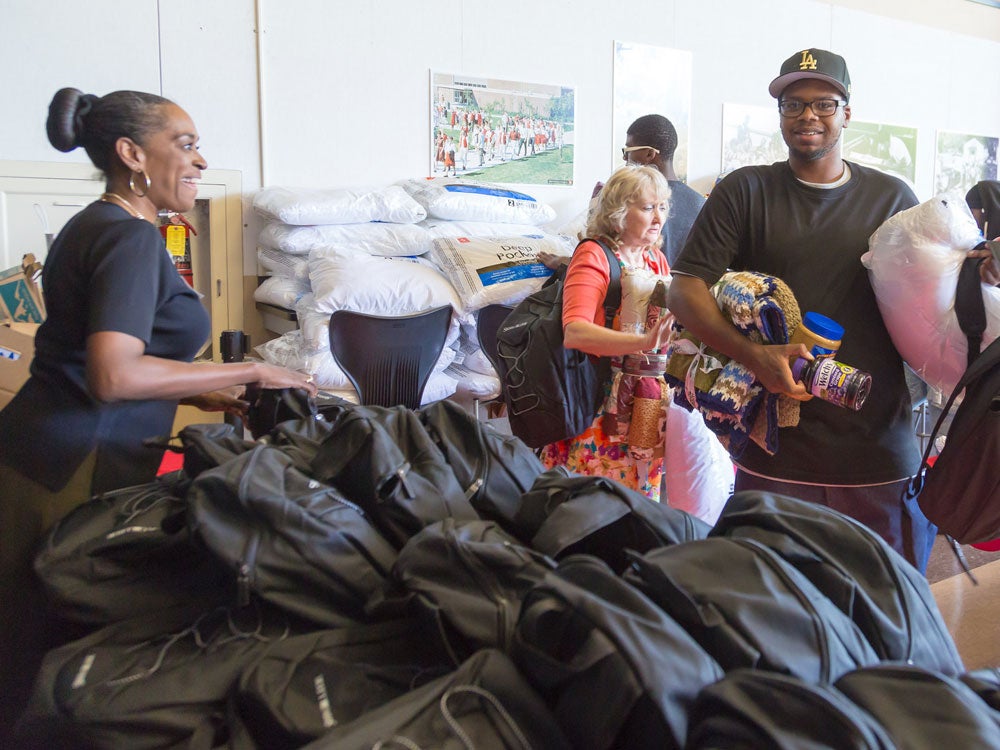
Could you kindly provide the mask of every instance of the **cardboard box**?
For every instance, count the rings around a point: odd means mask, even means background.
[[[30,365],[34,352],[34,335],[39,325],[20,322],[0,324],[0,408],[6,406],[28,378]]]
[[[38,284],[41,273],[41,264],[36,262],[33,254],[27,253],[22,260],[22,265],[0,272],[0,320],[40,324],[45,318],[44,300]]]

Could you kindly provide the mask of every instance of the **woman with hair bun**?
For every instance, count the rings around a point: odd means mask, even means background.
[[[99,97],[66,87],[54,94],[45,127],[51,144],[63,153],[82,146],[106,179],[106,193],[73,217],[56,237],[47,255],[42,278],[48,317],[37,332],[30,378],[0,415],[0,595],[5,633],[0,634],[0,671],[6,683],[0,697],[0,729],[9,724],[23,699],[19,681],[29,685],[45,641],[40,596],[30,567],[37,542],[53,523],[96,493],[153,481],[163,452],[143,444],[146,439],[170,435],[178,402],[210,410],[244,413],[243,389],[251,382],[267,388],[302,388],[314,396],[317,389],[308,375],[260,362],[218,364],[192,362],[210,335],[209,317],[197,294],[176,272],[155,222],[160,211],[184,212],[194,208],[201,173],[208,166],[198,149],[199,135],[188,113],[170,100],[148,93],[121,90]]]
[[[577,246],[566,273],[563,295],[564,346],[598,357],[611,356],[612,374],[605,403],[590,427],[580,435],[543,447],[540,458],[547,467],[564,466],[574,473],[611,478],[658,501],[660,496],[668,391],[664,379],[665,359],[661,351],[668,336],[671,319],[655,291],[661,281],[659,295],[664,296],[669,264],[661,250],[663,223],[667,217],[670,188],[661,172],[648,166],[626,166],[613,173],[597,197],[597,204],[587,226],[588,237]],[[596,239],[610,247],[621,268],[622,301],[612,329],[605,327],[604,299],[610,283],[609,259]]]

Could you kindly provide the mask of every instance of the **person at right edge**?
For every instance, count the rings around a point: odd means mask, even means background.
[[[974,185],[967,193],[965,199],[971,211],[986,239],[1000,239],[1000,180],[983,180]]]
[[[834,508],[867,525],[923,572],[937,531],[913,501],[904,500],[905,483],[918,469],[920,455],[912,424],[912,407],[901,359],[882,320],[861,256],[868,248],[868,237],[891,215],[919,204],[912,190],[899,179],[841,158],[841,134],[851,121],[851,84],[845,60],[833,52],[812,48],[797,52],[785,61],[767,90],[777,99],[781,132],[788,149],[788,161],[738,169],[716,184],[700,214],[675,266],[667,304],[680,323],[706,344],[747,366],[767,390],[803,401],[799,426],[781,429],[777,452],[772,456],[753,443],[736,460],[735,491],[758,490],[778,493]],[[809,396],[804,386],[793,379],[790,362],[807,351],[802,344],[764,345],[749,341],[724,317],[708,289],[727,269],[756,271],[780,277],[793,291],[802,311],[817,311],[841,323],[846,330],[836,359],[872,374],[872,390],[862,409],[856,412]]]

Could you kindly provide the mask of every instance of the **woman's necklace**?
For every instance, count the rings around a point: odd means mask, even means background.
[[[100,200],[104,202],[115,202],[127,211],[131,215],[136,218],[143,220],[146,220],[145,216],[131,205],[129,201],[117,193],[111,192],[106,192],[101,195]]]

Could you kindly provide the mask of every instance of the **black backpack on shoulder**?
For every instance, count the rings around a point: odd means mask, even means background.
[[[928,439],[921,467],[906,491],[907,499],[916,498],[923,514],[944,533],[963,544],[981,542],[1000,537],[1000,472],[996,469],[1000,460],[1000,337],[979,353],[986,322],[977,259],[967,259],[960,273],[955,308],[960,323],[969,341],[969,365],[948,400]],[[964,390],[964,396],[953,417],[944,447],[932,466],[928,461],[938,435],[956,399]]]
[[[518,303],[496,332],[502,395],[506,405],[511,431],[530,447],[537,448],[578,435],[590,425],[596,415],[604,396],[604,385],[610,372],[609,358],[596,359],[581,351],[565,348],[563,344],[562,301],[566,266],[562,266],[538,291]],[[606,326],[610,327],[621,300],[620,265],[612,250],[600,240],[595,240],[603,248],[610,266],[610,280],[604,304]]]

